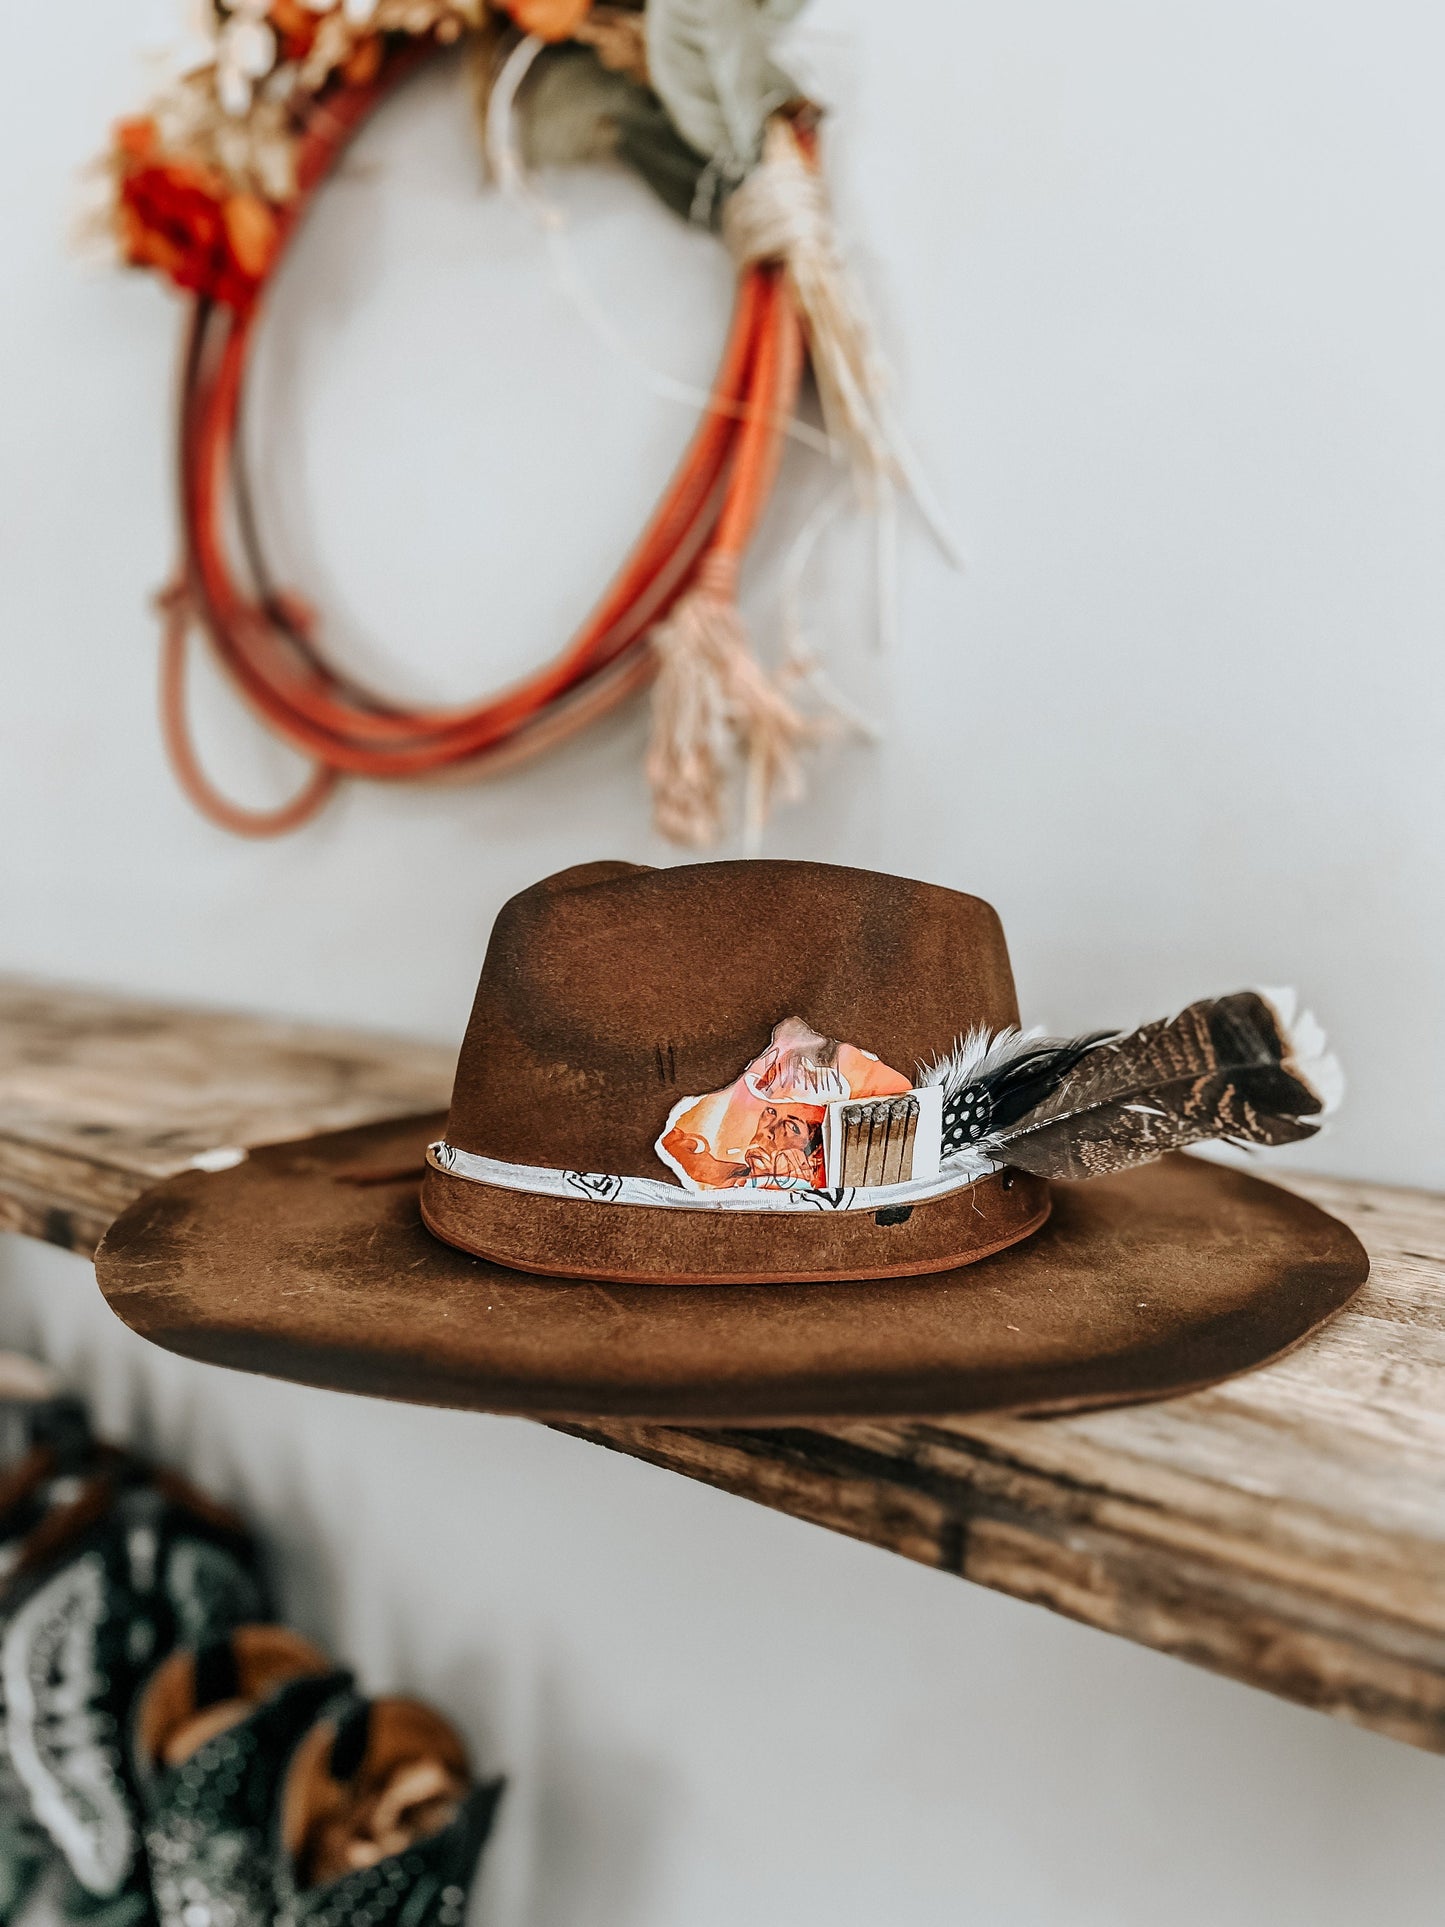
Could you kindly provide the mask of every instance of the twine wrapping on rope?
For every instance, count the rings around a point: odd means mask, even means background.
[[[828,432],[847,455],[858,478],[871,493],[878,482],[901,475],[901,467],[882,403],[888,386],[887,369],[875,345],[860,296],[841,254],[823,175],[785,116],[774,116],[766,130],[762,160],[725,203],[723,235],[739,269],[774,262],[785,268],[804,318],[812,363]]]
[[[715,842],[724,829],[729,778],[740,761],[745,774],[744,842],[755,849],[774,800],[795,801],[803,794],[802,751],[836,731],[831,716],[805,714],[791,701],[788,684],[806,677],[806,664],[771,678],[754,657],[747,629],[736,603],[737,567],[731,555],[713,553],[702,566],[696,583],[651,634],[658,670],[653,699],[653,726],[646,767],[659,831],[674,841],[701,847]]]
[[[945,557],[956,569],[964,566],[956,536],[893,411],[889,366],[877,346],[865,304],[842,253],[824,176],[806,139],[786,115],[776,115],[768,122],[760,163],[728,199],[723,212],[723,235],[739,269],[775,262],[785,270],[805,323],[809,351],[830,443],[846,461],[877,518],[880,640],[886,651],[897,629],[897,484],[911,497]]]

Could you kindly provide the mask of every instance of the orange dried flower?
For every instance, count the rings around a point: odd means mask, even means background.
[[[373,34],[360,41],[352,51],[345,62],[342,71],[344,80],[350,85],[360,87],[368,85],[375,79],[381,67],[384,50],[382,36]]]
[[[277,236],[272,211],[253,196],[227,196],[224,181],[209,170],[183,162],[135,166],[121,177],[118,196],[118,218],[122,251],[133,265],[157,268],[179,287],[244,311],[255,298],[261,277],[254,266],[264,258],[266,267],[273,261]],[[270,224],[269,252],[264,247],[263,227],[252,207],[236,212],[233,202],[254,202]]]
[[[117,151],[127,162],[139,162],[150,158],[156,150],[158,136],[155,122],[146,116],[122,120],[116,124],[114,135]]]
[[[321,19],[320,14],[302,5],[299,0],[272,0],[270,11],[271,23],[280,38],[283,58],[289,61],[303,59],[310,51],[319,30]]]
[[[279,241],[279,230],[275,214],[269,205],[255,193],[232,194],[223,204],[222,213],[226,236],[233,259],[243,274],[257,283],[264,278],[275,262]]]
[[[590,10],[592,0],[505,0],[505,9],[522,32],[535,35],[544,40],[555,42],[571,38]]]

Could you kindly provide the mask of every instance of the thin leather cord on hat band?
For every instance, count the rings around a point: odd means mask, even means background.
[[[180,419],[181,516],[184,558],[181,580],[166,596],[161,715],[176,777],[199,810],[226,829],[252,836],[275,836],[304,822],[324,805],[340,776],[461,778],[506,767],[554,745],[649,681],[654,668],[647,632],[705,567],[736,569],[774,478],[805,362],[801,322],[786,278],[772,266],[752,266],[741,275],[733,322],[708,411],[642,536],[592,616],[565,651],[534,675],[480,704],[451,708],[406,708],[373,693],[327,660],[300,608],[275,587],[262,550],[241,467],[239,424],[244,384],[259,308],[243,313],[201,299],[195,304],[184,357]],[[185,703],[185,651],[191,616],[198,617],[218,657],[262,721],[316,765],[297,797],[277,809],[257,812],[228,802],[204,775],[191,743]],[[302,189],[286,240],[351,138],[421,57],[400,58],[385,78],[319,113],[302,147]],[[225,535],[231,503],[254,588],[249,594],[236,585]]]

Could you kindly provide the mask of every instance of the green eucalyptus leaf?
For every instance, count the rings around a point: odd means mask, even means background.
[[[639,88],[636,100],[619,119],[616,155],[635,170],[666,205],[683,218],[714,226],[719,218],[725,186],[706,158],[684,141],[657,95]]]
[[[519,118],[523,154],[529,167],[580,165],[616,152],[623,121],[653,96],[624,75],[606,69],[589,48],[564,44],[544,53],[535,64],[519,96]]]
[[[645,19],[651,81],[683,140],[734,179],[757,160],[767,116],[797,91],[771,60],[770,47],[778,26],[798,0],[648,0]]]

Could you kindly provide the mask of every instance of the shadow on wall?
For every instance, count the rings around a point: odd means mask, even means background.
[[[553,1927],[557,1922],[586,1921],[590,1927],[634,1927],[637,1920],[657,1917],[657,1875],[679,1804],[679,1789],[666,1764],[655,1757],[600,1749],[573,1718],[571,1682],[555,1670],[540,1682],[536,1703],[533,1810],[535,1883],[525,1914],[529,1927]]]

